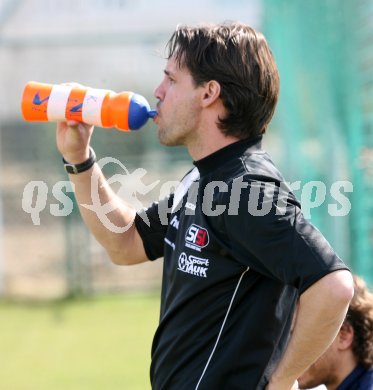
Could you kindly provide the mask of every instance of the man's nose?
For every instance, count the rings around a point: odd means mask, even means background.
[[[154,91],[154,93],[153,93],[156,99],[161,100],[163,100],[164,94],[163,88],[162,87],[162,83],[158,85]]]

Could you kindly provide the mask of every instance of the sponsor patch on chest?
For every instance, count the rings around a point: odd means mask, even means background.
[[[192,249],[196,250],[200,252],[202,248],[206,247],[209,243],[209,235],[207,230],[195,224],[192,224],[188,229],[186,234],[185,241],[185,246]]]
[[[188,256],[185,252],[182,252],[179,257],[178,262],[178,270],[195,276],[206,278],[209,265],[209,260],[191,255]]]

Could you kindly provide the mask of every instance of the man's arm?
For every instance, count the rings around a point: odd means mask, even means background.
[[[100,244],[104,247],[115,264],[127,265],[140,263],[148,260],[144,248],[142,240],[136,229],[134,222],[136,211],[130,206],[124,203],[114,192],[108,184],[101,171],[98,164],[94,164],[89,170],[76,174],[70,174],[69,177],[74,186],[76,200],[79,206],[80,212],[85,223]],[[93,127],[72,121],[58,123],[57,128],[57,144],[58,148],[65,160],[72,164],[79,164],[88,159],[89,155],[89,144],[93,131]],[[101,206],[110,203],[112,211],[106,214],[106,216],[114,226],[126,231],[123,233],[118,233],[107,228],[100,219],[95,211],[87,209],[83,204],[92,205],[91,180],[92,175],[95,175],[96,182],[95,191],[97,191]]]
[[[339,270],[331,273],[320,279],[305,291],[300,297],[299,306],[293,332],[284,355],[272,376],[266,390],[288,390],[297,388],[295,385],[296,380],[327,348],[331,343],[337,334],[344,320],[350,301],[353,296],[353,281],[350,272],[346,270]]]

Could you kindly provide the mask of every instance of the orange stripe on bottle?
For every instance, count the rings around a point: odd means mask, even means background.
[[[48,121],[47,112],[48,101],[53,87],[54,85],[31,82],[29,82],[25,87],[22,98],[22,114],[25,120],[32,121]]]
[[[68,120],[74,120],[82,122],[82,117],[83,103],[86,92],[86,89],[78,88],[73,88],[70,94],[67,102],[65,114],[65,118]]]
[[[123,92],[110,97],[110,127],[115,127],[119,130],[126,131],[130,131],[129,126],[128,119],[129,107],[130,103],[133,93],[131,92]]]
[[[104,128],[108,128],[112,127],[110,115],[110,103],[111,97],[109,96],[113,93],[110,91],[108,91],[108,92],[103,100],[101,108],[101,119],[102,127]]]

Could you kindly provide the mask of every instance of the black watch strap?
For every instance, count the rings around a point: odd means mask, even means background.
[[[89,158],[85,161],[81,163],[77,164],[72,164],[68,162],[63,158],[62,158],[66,172],[70,174],[77,174],[85,171],[90,169],[94,164],[96,161],[96,156],[94,150],[90,146],[90,151]]]

